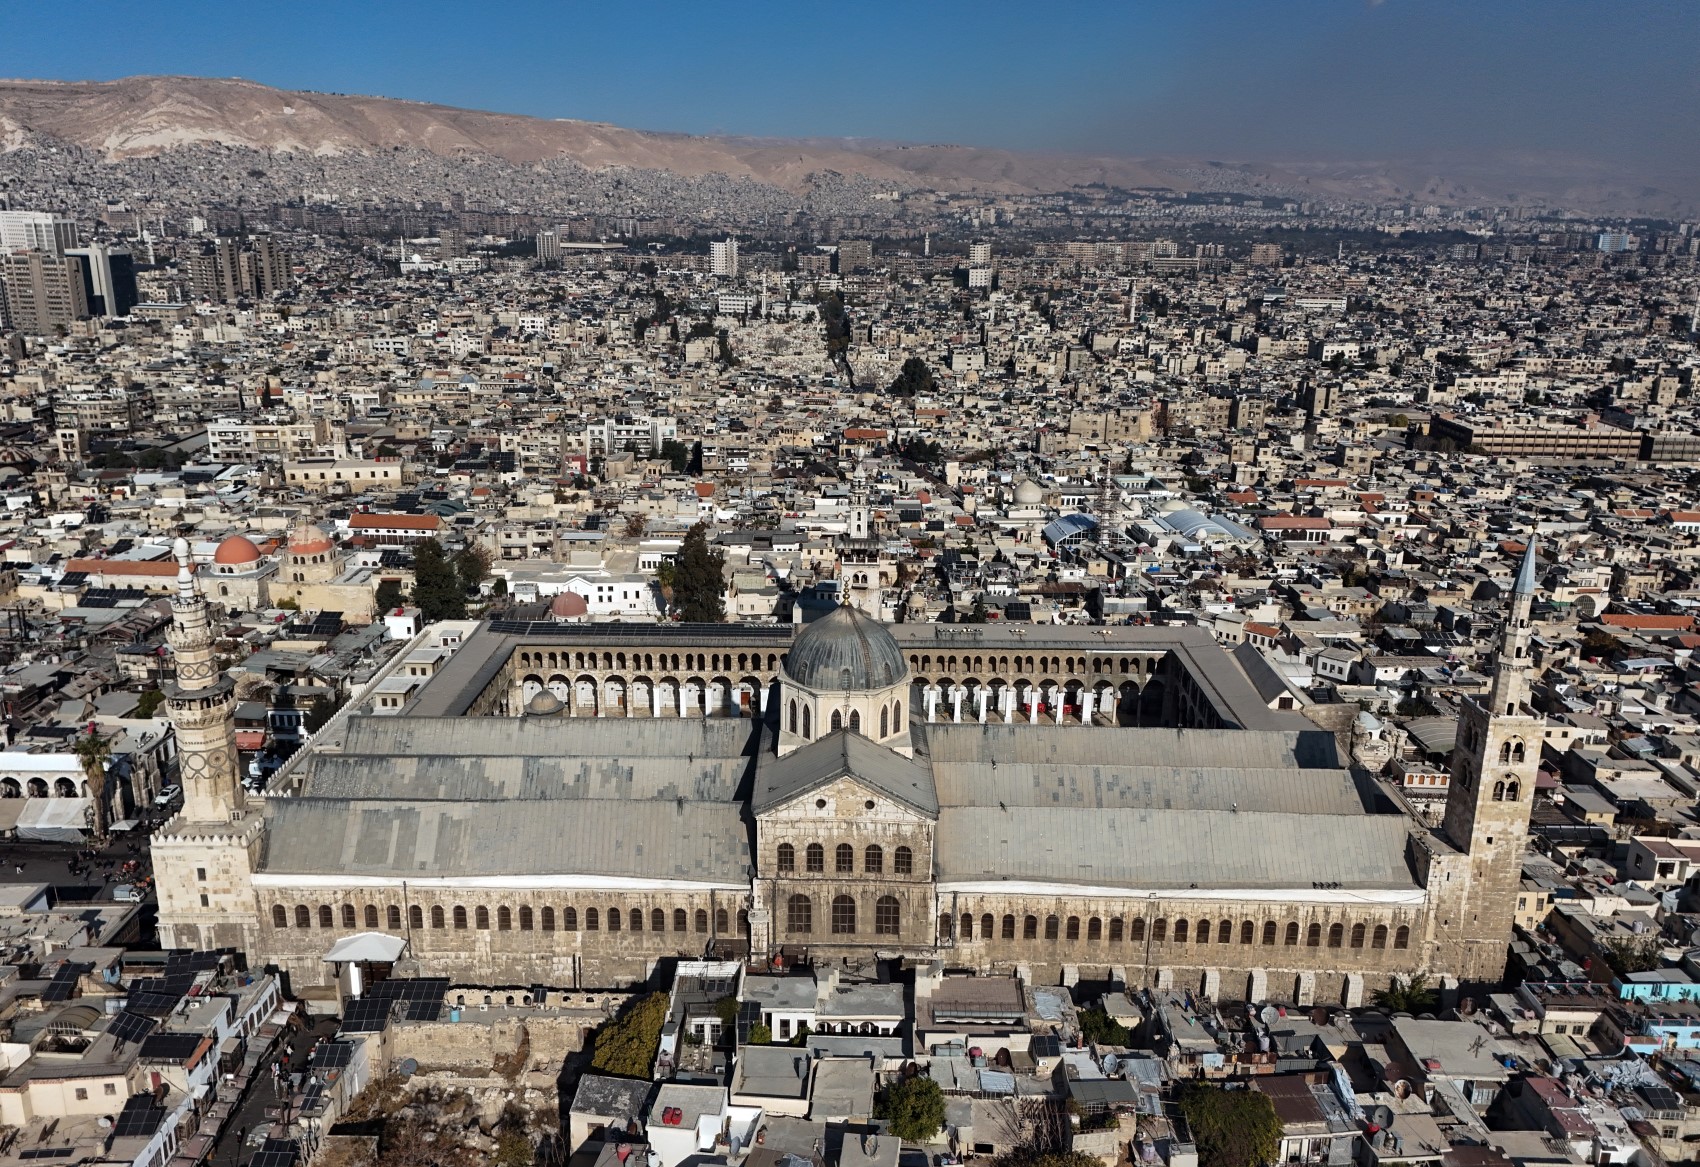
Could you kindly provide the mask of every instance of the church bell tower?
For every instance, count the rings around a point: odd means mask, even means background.
[[[1461,861],[1447,864],[1437,873],[1443,882],[1433,889],[1438,962],[1441,969],[1468,981],[1497,981],[1502,975],[1512,928],[1540,756],[1544,719],[1528,707],[1531,660],[1531,613],[1536,583],[1536,548],[1531,538],[1517,575],[1491,685],[1483,697],[1462,702],[1442,831]]]
[[[166,687],[166,707],[174,730],[184,808],[155,834],[151,847],[159,896],[159,930],[164,947],[249,946],[256,920],[251,876],[260,850],[261,819],[248,812],[237,773],[238,757],[234,732],[235,684],[217,668],[209,606],[196,584],[187,540],[177,539],[173,547],[179,566],[168,638],[175,662],[175,681]]]

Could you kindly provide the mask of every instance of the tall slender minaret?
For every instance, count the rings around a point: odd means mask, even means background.
[[[1537,552],[1531,536],[1513,586],[1507,618],[1489,690],[1481,699],[1466,698],[1462,703],[1442,831],[1461,861],[1445,864],[1439,884],[1432,883],[1437,963],[1442,971],[1468,981],[1497,981],[1502,976],[1514,917],[1543,737],[1544,719],[1530,708],[1531,612],[1536,588]]]
[[[242,789],[236,775],[237,757],[234,728],[234,683],[217,669],[208,605],[195,583],[187,539],[177,539],[173,548],[179,565],[176,594],[172,598],[173,620],[167,635],[175,659],[175,683],[167,688],[167,705],[176,735],[184,797],[183,817],[189,822],[226,822],[242,804]]]
[[[208,604],[195,583],[188,542],[179,538],[173,545],[179,568],[168,637],[175,659],[175,682],[165,688],[167,708],[175,732],[184,809],[156,832],[150,846],[157,883],[160,939],[163,947],[238,947],[259,958],[258,913],[252,877],[262,848],[262,816],[248,812],[237,775],[238,758],[234,731],[235,685],[217,666]]]

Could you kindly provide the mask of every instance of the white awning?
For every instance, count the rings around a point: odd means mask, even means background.
[[[322,959],[326,962],[336,963],[357,962],[395,962],[406,948],[405,939],[378,932],[362,932],[344,938],[336,942]]]
[[[92,800],[81,798],[33,797],[26,800],[24,810],[18,819],[17,830],[20,837],[37,841],[77,843],[84,840]]]

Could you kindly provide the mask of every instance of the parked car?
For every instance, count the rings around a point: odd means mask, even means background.
[[[157,807],[166,807],[176,800],[181,793],[181,787],[177,785],[170,785],[163,788],[155,798],[153,803]]]

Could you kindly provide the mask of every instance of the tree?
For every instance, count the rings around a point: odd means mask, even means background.
[[[591,1063],[593,1069],[605,1073],[634,1078],[648,1078],[659,1046],[661,1031],[668,1013],[668,999],[666,993],[650,993],[630,1004],[624,1012],[597,1031],[593,1039]]]
[[[912,397],[918,394],[930,394],[936,387],[936,380],[930,368],[924,360],[916,355],[906,359],[897,376],[890,385],[888,392],[893,396]]]
[[[107,762],[110,756],[110,747],[107,741],[99,736],[92,723],[85,734],[77,739],[74,749],[88,784],[92,800],[94,817],[93,830],[96,841],[104,841],[108,832],[108,807],[106,797]]]
[[[464,592],[473,592],[488,576],[492,559],[490,551],[483,544],[470,543],[455,555],[453,562],[456,578]]]
[[[405,598],[399,579],[387,578],[380,582],[376,590],[375,599],[376,606],[380,613],[389,611],[402,605]]]
[[[758,1023],[751,1026],[748,1043],[754,1045],[764,1045],[771,1044],[773,1039],[771,1028],[766,1025]]]
[[[913,1143],[929,1143],[943,1126],[945,1117],[945,1101],[939,1085],[929,1077],[919,1075],[899,1080],[885,1090],[878,1108],[879,1116],[887,1119],[890,1130],[900,1138]]]
[[[668,461],[673,472],[677,474],[685,473],[690,465],[692,455],[691,446],[676,439],[669,438],[663,441],[659,452],[660,457]]]
[[[983,624],[987,622],[987,609],[983,595],[977,595],[971,610],[964,622],[972,624]]]
[[[1602,946],[1604,957],[1609,965],[1620,977],[1639,972],[1647,972],[1659,968],[1662,962],[1662,946],[1656,935],[1636,938],[1614,938],[1605,941]]]
[[[1261,1167],[1275,1160],[1283,1127],[1269,1096],[1253,1089],[1226,1089],[1201,1082],[1190,1082],[1182,1089],[1179,1102],[1199,1153],[1200,1167]]]
[[[724,553],[709,550],[706,525],[700,522],[691,527],[674,562],[673,587],[675,603],[684,621],[717,623],[724,621]]]
[[[334,696],[320,693],[313,698],[303,718],[302,729],[309,734],[317,733],[346,703],[346,695],[338,693]]]
[[[420,608],[423,619],[428,622],[450,619],[462,619],[465,615],[465,596],[455,566],[449,562],[440,544],[433,538],[417,544],[414,550],[414,602]]]
[[[135,718],[153,718],[164,701],[164,694],[159,689],[147,689],[140,694],[132,714]]]
[[[1113,1018],[1101,1007],[1081,1011],[1078,1016],[1082,1034],[1090,1041],[1098,1045],[1127,1046],[1132,1044],[1132,1036],[1124,1026]]]
[[[1439,1006],[1439,994],[1429,985],[1425,974],[1418,973],[1405,981],[1394,981],[1388,988],[1377,991],[1372,997],[1376,1005],[1391,1012],[1404,1012],[1418,1014],[1432,1011]]]

